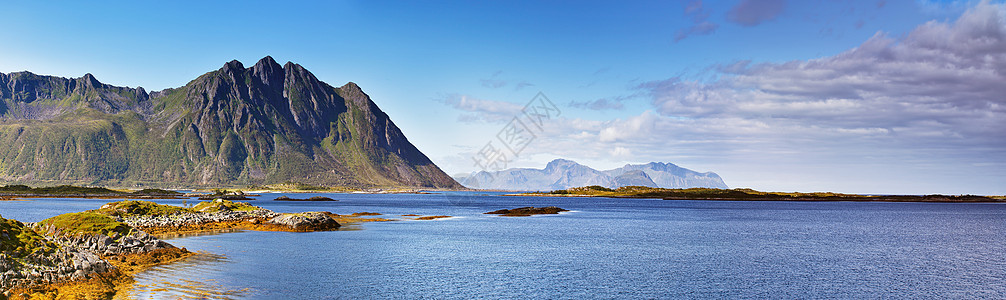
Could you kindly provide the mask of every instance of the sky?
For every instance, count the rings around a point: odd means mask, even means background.
[[[548,161],[564,157],[603,171],[630,163],[667,162],[702,172],[717,172],[729,186],[775,191],[825,191],[879,194],[1006,194],[1006,6],[1000,1],[876,0],[864,1],[810,0],[679,1],[437,1],[7,1],[0,8],[0,73],[20,71],[74,78],[90,73],[103,83],[157,90],[179,86],[236,58],[248,66],[265,56],[301,64],[333,87],[355,81],[392,119],[411,141],[449,175],[505,167],[543,168]],[[540,93],[556,110],[530,131],[535,136],[492,166],[481,166],[475,162],[488,149],[504,149],[496,135],[525,114],[523,108]]]

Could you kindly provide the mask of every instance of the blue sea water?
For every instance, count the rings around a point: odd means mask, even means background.
[[[329,211],[336,213],[377,212],[391,218],[404,214],[456,216],[446,220],[367,223],[340,231],[300,233],[246,231],[174,238],[167,242],[201,253],[183,262],[158,267],[137,275],[137,285],[125,298],[197,297],[219,299],[501,298],[1006,298],[1006,204],[811,202],[674,201],[639,199],[516,197],[487,193],[454,192],[433,194],[318,194],[340,200],[336,202],[293,202],[271,201],[282,194],[266,194],[251,203],[280,212]],[[63,199],[37,199],[30,201],[0,201],[0,216],[31,222],[62,213],[97,208],[109,200]],[[481,213],[504,208],[553,205],[572,210],[563,214],[517,218],[492,216]],[[180,205],[182,200],[157,200],[161,203]],[[314,195],[287,195],[302,198]]]

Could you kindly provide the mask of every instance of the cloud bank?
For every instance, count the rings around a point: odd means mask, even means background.
[[[972,187],[960,182],[975,182],[974,187],[990,186],[1006,177],[1006,137],[1006,14],[1002,5],[983,3],[970,9],[953,22],[930,21],[898,39],[881,32],[852,49],[833,56],[781,63],[755,63],[743,61],[717,66],[718,80],[702,81],[673,78],[642,83],[637,88],[648,95],[654,109],[632,117],[600,122],[570,122],[561,133],[566,142],[556,142],[552,151],[587,157],[607,157],[617,146],[631,151],[637,160],[661,160],[687,162],[710,168],[745,185],[769,189],[784,189],[797,183],[823,190],[839,190],[853,192],[963,192]],[[932,185],[929,191],[920,191],[913,181],[946,182]],[[970,170],[984,170],[982,176],[971,178]]]
[[[652,104],[651,110],[632,116],[608,120],[558,119],[545,128],[541,138],[548,143],[535,143],[522,155],[622,162],[630,152],[632,162],[671,161],[698,169],[720,172],[731,186],[745,186],[773,190],[788,190],[796,184],[806,189],[867,193],[1004,193],[987,187],[1001,186],[1006,172],[1006,8],[983,2],[968,10],[953,22],[929,21],[898,38],[880,31],[857,47],[832,56],[779,63],[758,63],[743,61],[715,66],[715,80],[694,80],[677,77],[640,83],[632,93],[642,93]],[[569,105],[600,108],[615,108],[609,98]],[[921,190],[918,181],[931,183]]]
[[[648,82],[638,86],[651,94],[653,104],[661,115],[694,120],[736,118],[761,122],[776,130],[794,130],[800,128],[814,128],[819,130],[885,136],[909,142],[933,142],[963,144],[971,146],[1006,147],[1006,40],[1003,7],[983,3],[966,12],[955,23],[929,22],[918,27],[901,40],[878,33],[858,47],[834,56],[806,61],[795,61],[779,64],[755,64],[742,62],[718,68],[726,77],[712,82],[685,81],[678,78]]]

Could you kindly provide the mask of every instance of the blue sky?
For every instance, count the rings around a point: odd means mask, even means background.
[[[258,1],[84,2],[13,1],[0,7],[0,72],[25,71],[74,78],[90,72],[104,83],[156,90],[178,86],[235,58],[249,65],[266,55],[301,64],[333,86],[355,81],[391,116],[410,140],[450,175],[478,170],[471,157],[540,91],[562,110],[508,167],[541,167],[554,158],[568,158],[602,170],[629,163],[670,162],[695,170],[718,172],[730,186],[783,191],[831,191],[861,193],[943,193],[1006,194],[1006,92],[1001,88],[1006,60],[1006,22],[1000,1],[806,1],[764,0],[690,1],[641,2],[561,1],[549,2],[299,1],[295,3]]]

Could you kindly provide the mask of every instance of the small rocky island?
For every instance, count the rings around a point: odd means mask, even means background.
[[[495,211],[483,213],[486,214],[497,214],[502,216],[511,217],[523,217],[542,214],[557,214],[560,212],[569,211],[555,206],[549,206],[547,207],[525,207],[510,209],[503,209]]]
[[[281,196],[273,200],[278,201],[339,201],[328,197],[319,196],[316,196],[305,199],[292,198],[285,196]]]

